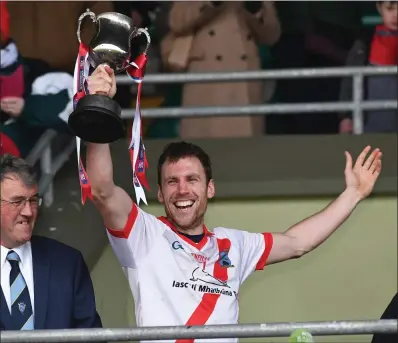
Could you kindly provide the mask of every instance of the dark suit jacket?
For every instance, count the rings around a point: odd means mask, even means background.
[[[382,320],[387,319],[398,319],[398,293],[396,293],[391,301],[385,310],[380,319]],[[398,332],[394,334],[375,334],[372,339],[371,343],[394,343],[398,342]]]
[[[31,242],[32,252],[34,287],[34,299],[35,329],[59,329],[82,328],[94,328],[103,327],[96,309],[94,292],[89,272],[82,255],[78,250],[52,239],[39,236],[32,236]],[[0,330],[13,330],[10,314],[2,291],[1,290],[0,305]]]

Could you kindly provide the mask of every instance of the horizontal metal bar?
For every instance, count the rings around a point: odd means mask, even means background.
[[[155,340],[166,340],[204,338],[238,338],[261,337],[288,337],[291,333],[297,329],[305,329],[315,336],[340,335],[349,335],[372,334],[379,333],[384,334],[397,332],[397,320],[367,320],[365,321],[341,321],[319,322],[285,323],[249,324],[233,325],[184,326],[152,327],[147,327],[123,329],[101,329],[47,330],[19,331],[1,331],[0,338],[2,343],[72,342],[97,342]]]
[[[365,76],[376,75],[388,75],[397,74],[398,70],[397,66],[375,67],[345,67],[323,68],[288,69],[270,70],[240,71],[242,72],[227,72],[187,73],[171,73],[147,74],[144,78],[144,83],[157,84],[186,83],[213,82],[223,82],[246,81],[273,79],[273,80],[280,79],[311,78],[342,77],[351,77],[357,74],[361,74]],[[117,85],[126,84],[134,84],[134,81],[126,75],[117,75]]]
[[[306,103],[284,104],[272,104],[258,105],[236,106],[180,107],[166,108],[153,108],[141,109],[142,116],[146,118],[162,118],[197,117],[215,116],[232,115],[230,116],[249,115],[280,114],[298,114],[304,112],[318,113],[321,112],[348,111],[353,111],[356,105],[352,102],[321,102],[319,103]],[[397,101],[365,101],[361,103],[362,110],[387,109],[398,109]],[[134,117],[135,109],[122,109],[122,118],[130,118]]]

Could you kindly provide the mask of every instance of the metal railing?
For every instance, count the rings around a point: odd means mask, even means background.
[[[378,334],[389,334],[398,332],[397,320],[368,320],[364,321],[340,321],[318,322],[276,323],[252,324],[226,325],[191,326],[145,327],[138,328],[116,329],[107,328],[101,329],[75,329],[53,330],[15,331],[2,331],[0,335],[0,339],[2,343],[17,343],[72,342],[103,342],[120,341],[163,340],[211,338],[242,338],[265,337],[288,337],[293,332],[298,329],[303,329],[309,332],[314,336],[347,335]]]
[[[187,107],[175,108],[152,108],[142,109],[142,117],[147,118],[176,118],[194,116],[250,115],[281,114],[299,114],[303,112],[311,112],[315,113],[341,111],[353,111],[353,128],[354,134],[361,134],[363,130],[363,111],[379,109],[398,109],[397,101],[363,101],[363,81],[366,76],[396,75],[398,71],[397,66],[392,67],[350,67],[307,69],[266,70],[237,72],[207,73],[183,73],[161,74],[150,74],[145,76],[144,82],[155,84],[190,83],[225,82],[250,81],[277,79],[348,77],[353,77],[353,102],[333,102],[311,103],[281,104],[273,104],[238,106]],[[40,184],[45,200],[45,206],[50,206],[53,200],[52,180],[57,171],[68,158],[74,147],[74,141],[63,150],[56,161],[52,161],[51,144],[56,135],[54,131],[48,131],[41,138],[27,158],[30,163],[36,163],[40,158],[41,168],[44,178]],[[135,83],[129,77],[117,75],[117,84],[131,84]],[[122,118],[132,118],[134,114],[134,109],[122,109]]]
[[[33,166],[40,162],[40,172],[39,191],[43,196],[43,200],[44,206],[49,207],[52,203],[54,198],[53,189],[53,179],[56,174],[68,159],[70,155],[75,149],[75,140],[72,138],[68,145],[53,159],[52,144],[58,135],[54,130],[47,130],[40,138],[26,158],[26,161]]]
[[[158,84],[186,83],[231,82],[307,78],[353,77],[353,102],[306,103],[284,104],[272,104],[241,106],[219,106],[148,109],[142,109],[142,116],[151,118],[168,117],[210,116],[235,115],[261,115],[273,113],[286,114],[291,114],[303,112],[318,112],[353,111],[353,134],[361,134],[363,130],[363,111],[378,109],[397,109],[397,101],[363,101],[363,81],[365,76],[397,75],[398,70],[397,66],[377,67],[351,67],[273,70],[248,71],[240,72],[200,73],[191,73],[155,74],[145,76],[144,82]],[[134,82],[127,76],[117,76],[117,84],[131,84]],[[122,111],[122,118],[132,118],[134,114],[134,109]]]

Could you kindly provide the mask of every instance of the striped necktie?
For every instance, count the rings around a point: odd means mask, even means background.
[[[28,289],[24,278],[20,270],[19,266],[20,258],[18,254],[13,251],[9,251],[7,258],[11,266],[10,279],[11,308],[11,316],[14,328],[14,329],[19,330],[34,330],[34,319],[30,297]]]

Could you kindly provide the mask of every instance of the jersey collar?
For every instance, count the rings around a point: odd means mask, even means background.
[[[209,237],[215,236],[214,235],[214,233],[210,232],[204,224],[203,223],[204,236],[200,242],[196,243],[191,240],[187,237],[183,235],[181,235],[178,231],[166,217],[162,216],[157,218],[168,226],[171,230],[175,232],[180,238],[186,242],[199,250],[203,248],[203,247],[207,242]]]

